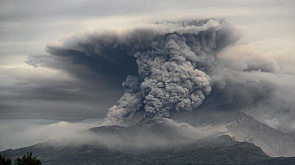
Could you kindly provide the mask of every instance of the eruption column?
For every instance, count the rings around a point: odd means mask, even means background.
[[[121,85],[125,88],[125,92],[118,102],[119,104],[110,108],[107,117],[107,121],[114,124],[118,124],[126,122],[138,111],[144,110],[145,113],[144,118],[163,117],[169,117],[169,111],[177,111],[186,110],[190,111],[200,105],[205,98],[211,91],[210,80],[209,76],[204,72],[209,69],[210,63],[214,62],[216,55],[216,41],[218,37],[218,31],[223,28],[219,20],[205,20],[203,21],[182,22],[158,25],[160,30],[154,30],[153,36],[147,39],[138,43],[129,53],[129,55],[135,57],[138,68],[138,76],[128,76],[125,82]]]

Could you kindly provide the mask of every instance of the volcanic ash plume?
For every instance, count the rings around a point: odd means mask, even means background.
[[[210,71],[210,67],[215,60],[217,51],[221,49],[221,46],[225,46],[229,41],[224,36],[227,31],[220,20],[204,20],[197,21],[157,24],[146,29],[136,30],[124,37],[129,39],[122,44],[128,50],[128,55],[136,58],[136,62],[138,66],[138,75],[129,75],[126,80],[122,85],[125,89],[125,92],[116,105],[110,108],[106,118],[108,122],[114,124],[121,124],[130,120],[137,111],[144,111],[144,118],[163,117],[168,117],[170,112],[175,110],[180,111],[185,110],[190,111],[199,106],[211,90],[210,82],[210,78],[205,72]],[[147,38],[138,34],[149,34]]]

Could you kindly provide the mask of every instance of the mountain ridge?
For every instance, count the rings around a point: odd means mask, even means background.
[[[269,155],[274,157],[285,156],[289,157],[291,156],[295,156],[295,136],[275,129],[265,124],[261,123],[255,119],[251,116],[239,111],[231,112],[209,112],[199,111],[201,112],[196,112],[192,115],[188,117],[186,115],[186,121],[192,121],[187,118],[194,118],[194,122],[187,122],[194,127],[200,130],[205,134],[209,135],[214,134],[224,135],[228,135],[234,138],[238,141],[243,142],[247,142],[252,143],[261,148]],[[184,121],[182,116],[175,121],[181,122]]]
[[[142,120],[138,123],[128,127],[114,125],[97,127],[91,128],[80,133],[86,135],[82,137],[92,136],[96,141],[84,143],[67,143],[67,144],[52,142],[37,144],[29,147],[12,150],[7,150],[0,153],[8,156],[14,158],[21,156],[27,152],[33,152],[35,156],[42,160],[44,165],[59,164],[67,165],[98,164],[154,164],[207,165],[211,164],[222,165],[231,165],[235,164],[248,165],[274,165],[295,164],[295,157],[278,157],[272,158],[271,155],[265,151],[274,151],[279,148],[281,153],[293,153],[288,150],[284,150],[287,145],[292,146],[294,140],[291,135],[285,134],[257,121],[252,117],[246,114],[238,112],[221,116],[217,113],[212,115],[208,113],[209,121],[205,115],[199,116],[200,120],[204,120],[207,122],[199,121],[197,116],[195,119],[196,123],[191,122],[185,123],[180,120],[175,120],[164,118],[146,119]],[[110,142],[106,144],[96,139],[103,139]],[[263,144],[267,146],[258,146]]]

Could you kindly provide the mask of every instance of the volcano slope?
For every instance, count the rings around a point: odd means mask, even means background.
[[[143,120],[136,124],[128,127],[124,127],[115,125],[109,126],[96,127],[80,133],[94,137],[91,142],[83,143],[76,143],[50,142],[38,144],[29,147],[13,150],[7,150],[0,153],[0,154],[15,158],[21,156],[27,152],[32,151],[45,165],[56,164],[70,165],[91,164],[130,164],[134,165],[141,164],[175,164],[180,165],[190,164],[207,165],[211,164],[224,165],[241,164],[250,165],[263,164],[274,165],[295,164],[295,157],[279,157],[273,158],[263,152],[263,150],[252,143],[237,141],[237,139],[229,134],[217,132],[205,135],[200,132],[190,134],[185,132],[192,132],[193,127],[185,123],[177,123],[169,119],[161,118],[159,119]]]

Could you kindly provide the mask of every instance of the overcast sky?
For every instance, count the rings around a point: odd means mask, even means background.
[[[187,0],[180,1],[166,0],[157,1],[143,0],[41,0],[1,0],[0,5],[0,146],[0,150],[30,145],[48,138],[60,137],[73,131],[82,130],[99,125],[98,120],[84,120],[94,118],[105,118],[110,107],[115,104],[124,92],[121,84],[125,79],[125,74],[113,76],[91,72],[89,68],[64,61],[60,61],[45,50],[49,47],[63,44],[64,40],[83,42],[86,35],[114,31],[118,32],[135,27],[144,27],[148,24],[160,22],[210,18],[223,18],[236,29],[241,36],[240,40],[219,53],[220,61],[220,66],[216,66],[216,71],[211,74],[212,83],[216,86],[203,106],[216,104],[217,108],[222,101],[237,100],[237,102],[232,101],[227,105],[252,115],[257,119],[275,128],[285,131],[295,132],[295,111],[294,107],[295,89],[295,8],[294,0],[209,0],[205,1]],[[267,98],[257,103],[256,95]],[[261,70],[244,73],[247,69],[251,71],[251,67]],[[64,122],[59,121],[80,121],[80,124]],[[223,87],[224,83],[231,84],[230,88]],[[216,100],[216,96],[222,96],[226,92],[226,96]],[[69,47],[77,46],[70,42]],[[62,134],[64,129],[69,131]],[[15,137],[27,137],[20,139]]]
[[[273,0],[269,1],[261,0],[236,1],[226,0],[220,0],[196,1],[192,0],[178,1],[171,1],[167,0],[161,1],[117,0],[101,0],[97,1],[85,0],[58,1],[32,0],[23,1],[11,0],[2,0],[0,7],[0,119],[37,118],[59,120],[81,120],[89,118],[105,118],[108,109],[117,102],[123,92],[121,85],[124,78],[103,77],[95,75],[76,76],[62,69],[62,65],[54,68],[45,66],[49,63],[40,65],[46,57],[51,56],[45,51],[46,45],[58,45],[71,36],[75,34],[93,33],[95,31],[113,30],[117,31],[149,23],[187,19],[214,18],[224,18],[241,33],[241,40],[228,50],[229,54],[222,53],[221,56],[229,57],[234,53],[235,47],[246,49],[253,54],[263,55],[279,61],[282,65],[281,70],[285,69],[286,73],[294,75],[293,67],[294,61],[294,32],[294,0]],[[40,57],[38,65],[30,59],[37,61]],[[289,85],[294,88],[292,80]],[[284,60],[277,60],[283,56]]]

